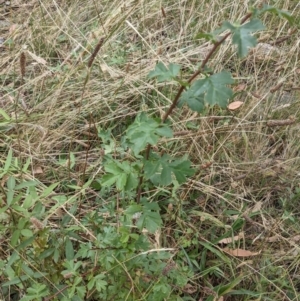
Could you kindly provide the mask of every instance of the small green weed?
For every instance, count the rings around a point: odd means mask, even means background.
[[[119,108],[119,99],[114,98],[126,80],[122,77],[115,90],[102,98],[113,97],[113,105],[105,107],[104,111],[112,114],[107,123],[95,122],[95,112],[89,107],[90,83],[98,72],[105,72],[103,67],[92,73],[99,52],[120,25],[112,22],[111,32],[99,40],[88,60],[76,52],[76,63],[63,68],[68,60],[48,70],[47,76],[63,77],[53,89],[68,94],[63,86],[76,83],[76,77],[81,79],[81,94],[74,96],[73,102],[60,108],[91,119],[86,125],[77,117],[76,122],[86,129],[75,139],[63,131],[59,133],[65,140],[64,148],[53,144],[57,154],[51,158],[46,174],[56,173],[57,180],[38,178],[37,174],[44,174],[43,170],[35,168],[35,158],[22,158],[22,142],[28,135],[18,130],[15,138],[19,151],[18,155],[10,148],[0,170],[1,186],[1,236],[6,242],[5,258],[0,261],[1,290],[5,300],[58,300],[62,301],[99,300],[147,300],[151,301],[180,300],[260,300],[296,300],[299,296],[284,269],[267,261],[260,268],[258,259],[241,262],[240,257],[258,257],[260,252],[246,250],[247,241],[243,240],[245,228],[261,231],[260,209],[247,207],[247,190],[240,198],[245,202],[228,208],[228,203],[234,203],[236,184],[233,179],[228,189],[221,192],[217,185],[223,181],[222,173],[209,176],[205,174],[211,163],[205,163],[199,171],[194,162],[197,154],[191,147],[190,156],[180,150],[191,146],[182,145],[172,152],[182,122],[203,140],[203,154],[207,154],[211,148],[221,151],[205,142],[206,132],[198,134],[199,122],[184,116],[185,109],[203,115],[212,115],[210,126],[216,125],[213,139],[222,139],[222,131],[234,133],[242,119],[234,110],[224,111],[237,96],[235,76],[227,70],[218,70],[208,64],[230,37],[239,59],[245,60],[251,49],[257,45],[256,32],[265,29],[263,19],[264,13],[270,13],[294,25],[295,19],[285,11],[266,5],[248,13],[238,22],[225,21],[218,29],[209,33],[197,33],[196,38],[213,44],[199,66],[189,75],[182,64],[158,62],[148,74],[149,86],[156,90],[153,97],[162,97],[163,109],[147,108],[140,111],[125,106]],[[4,120],[1,124],[8,142],[12,123],[16,130],[32,112],[23,105],[23,116],[15,109],[13,118],[2,108],[0,113]],[[246,145],[245,150],[237,151],[238,157],[251,156],[251,146],[245,133],[237,142],[221,141],[222,160],[228,158],[236,145]],[[282,211],[281,222],[290,224],[298,222],[291,212],[287,199],[281,198]],[[121,66],[127,62],[127,56],[120,49],[107,59],[109,66]],[[57,43],[68,46],[69,36],[64,33],[56,33]],[[96,163],[88,162],[93,146],[96,150]],[[214,204],[207,202],[208,191],[217,198]],[[289,199],[295,203],[300,192],[296,189]],[[70,121],[62,115],[56,122],[62,125]],[[48,40],[41,49],[53,53]],[[118,114],[127,111],[126,119],[119,123]],[[40,126],[41,139],[47,139],[47,131]],[[81,147],[85,148],[84,159],[80,161],[79,154]],[[259,248],[255,243],[256,237],[252,237],[253,249]],[[24,66],[21,77],[26,82]],[[54,49],[56,60],[61,55]],[[291,269],[298,268],[295,260]],[[46,101],[57,101],[46,97]]]

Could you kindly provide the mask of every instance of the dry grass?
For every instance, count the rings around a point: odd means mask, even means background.
[[[217,29],[223,20],[239,20],[248,12],[250,1],[214,1],[208,4],[203,1],[133,1],[60,1],[56,0],[22,2],[16,0],[8,7],[0,6],[0,17],[7,22],[5,27],[0,27],[0,36],[5,38],[6,43],[0,46],[0,106],[12,119],[7,123],[0,117],[1,162],[4,166],[9,147],[23,163],[29,158],[31,171],[26,174],[26,178],[39,180],[41,189],[55,182],[72,181],[78,185],[82,184],[83,177],[96,177],[102,174],[100,141],[97,135],[97,128],[112,128],[117,141],[127,126],[141,110],[161,116],[172,102],[176,88],[174,83],[160,84],[147,80],[147,75],[158,61],[177,63],[183,66],[183,77],[188,77],[199,65],[209,50],[210,44],[195,39],[196,33]],[[230,44],[224,43],[209,65],[216,70],[229,69],[236,80],[236,100],[244,100],[244,105],[236,114],[214,108],[205,115],[197,115],[185,108],[176,110],[171,117],[175,136],[169,142],[170,152],[175,155],[189,155],[197,171],[196,176],[181,189],[180,202],[174,210],[182,213],[181,221],[166,223],[163,232],[167,247],[180,248],[195,240],[209,241],[218,251],[224,248],[214,240],[220,231],[212,218],[199,217],[195,212],[213,217],[226,225],[234,225],[234,220],[243,219],[244,225],[236,228],[245,235],[233,246],[261,254],[248,259],[231,256],[231,271],[223,277],[242,276],[242,287],[262,294],[257,300],[298,300],[300,293],[298,269],[299,253],[299,214],[297,206],[300,197],[299,176],[299,119],[299,31],[292,31],[287,22],[269,14],[263,20],[267,29],[258,35],[259,42],[275,46],[278,53],[269,55],[254,49],[246,59],[239,60]],[[209,285],[199,269],[197,276],[190,281],[197,290],[191,296],[200,300]],[[278,1],[272,5],[291,11],[294,16],[299,18],[299,5],[292,0]],[[291,125],[268,126],[268,120],[295,120]],[[96,46],[103,37],[104,41],[89,70],[87,66]],[[205,268],[222,264],[221,259],[213,260],[209,258],[204,264]],[[208,278],[214,286],[219,285],[219,278],[214,275]],[[200,262],[201,254],[196,256],[197,246],[189,255]],[[280,107],[287,94],[293,101],[288,100],[289,106]],[[75,156],[75,166],[70,168],[70,153]],[[90,202],[95,195],[89,190],[86,199]],[[227,300],[247,300],[232,296]],[[80,216],[74,217],[79,224]],[[45,218],[52,213],[45,213]]]

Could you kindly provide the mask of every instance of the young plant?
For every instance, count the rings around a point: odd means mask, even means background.
[[[104,175],[79,186],[70,187],[83,196],[88,188],[98,190],[94,209],[74,224],[70,222],[78,210],[78,195],[53,194],[59,183],[52,184],[40,191],[36,189],[37,181],[22,181],[17,176],[17,160],[13,158],[12,151],[8,152],[7,159],[0,171],[4,180],[1,189],[4,197],[0,211],[7,214],[6,221],[12,232],[10,243],[13,250],[6,261],[0,261],[2,277],[10,280],[1,282],[1,287],[8,296],[12,291],[19,300],[154,300],[189,300],[184,291],[193,272],[193,264],[186,253],[186,261],[176,262],[176,254],[178,250],[161,248],[160,233],[163,224],[162,205],[166,199],[179,199],[176,192],[196,171],[188,158],[171,156],[168,151],[168,139],[173,137],[172,123],[168,120],[176,107],[188,106],[191,110],[202,113],[206,107],[218,106],[224,109],[233,97],[233,92],[230,87],[234,81],[229,71],[213,72],[207,65],[222,43],[231,36],[240,58],[247,55],[250,47],[255,47],[257,42],[252,33],[265,28],[258,18],[263,12],[272,12],[292,23],[292,17],[287,13],[268,6],[249,12],[240,22],[231,23],[227,21],[216,31],[200,35],[213,43],[212,48],[197,71],[186,81],[180,80],[181,66],[172,63],[167,66],[159,61],[154,70],[150,72],[148,78],[160,81],[175,81],[179,86],[172,103],[161,119],[148,115],[144,112],[137,114],[134,122],[127,127],[121,140],[116,142],[109,131],[99,129],[98,134],[102,142]],[[55,202],[47,216],[51,216],[60,207],[71,207],[62,218],[58,228],[50,229],[37,218],[44,215],[46,209],[40,200],[48,198],[51,193]],[[208,300],[219,299],[226,295],[234,294],[234,288],[242,281],[242,277],[238,277],[212,289],[213,295]],[[206,253],[210,251],[229,265],[229,260],[222,252],[207,243],[200,243],[204,249],[202,259],[206,262]],[[89,72],[92,67],[95,57],[102,46],[103,39],[98,44],[88,63]],[[217,277],[224,275],[222,269],[216,266],[203,272],[212,273]],[[90,72],[84,82],[84,93]],[[29,160],[21,169],[28,168]]]

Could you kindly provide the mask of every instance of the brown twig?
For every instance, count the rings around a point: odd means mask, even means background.
[[[267,121],[267,126],[269,127],[280,126],[284,126],[294,124],[296,120],[291,118],[292,119],[280,120],[271,120]]]
[[[26,69],[26,57],[24,52],[22,52],[20,56],[20,69],[21,71],[22,85],[24,80]]]

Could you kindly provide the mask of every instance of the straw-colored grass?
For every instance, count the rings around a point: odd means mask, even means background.
[[[171,104],[178,88],[174,82],[158,83],[146,77],[158,62],[181,64],[185,80],[198,68],[212,44],[196,38],[198,33],[217,29],[224,20],[238,21],[247,13],[251,5],[258,6],[262,1],[229,1],[167,0],[85,1],[33,0],[25,2],[15,0],[8,6],[0,3],[0,35],[5,41],[0,47],[0,107],[10,118],[9,122],[0,116],[0,165],[4,166],[10,148],[22,167],[30,159],[29,167],[25,173],[15,170],[15,177],[38,181],[37,191],[42,191],[54,183],[60,183],[54,195],[66,195],[70,201],[60,206],[51,196],[43,200],[46,211],[39,216],[39,220],[47,220],[49,228],[60,229],[60,219],[72,206],[72,192],[64,189],[67,184],[82,186],[87,179],[98,179],[103,173],[101,140],[97,134],[100,129],[111,129],[115,140],[119,142],[127,127],[142,110],[161,117]],[[186,265],[188,257],[195,270],[181,294],[182,300],[206,300],[207,296],[213,296],[212,287],[232,282],[234,278],[241,278],[236,291],[249,290],[259,295],[230,295],[226,300],[298,300],[300,296],[299,267],[299,234],[300,226],[298,204],[300,198],[299,175],[300,166],[299,147],[299,73],[299,30],[289,25],[287,21],[267,13],[262,19],[267,29],[257,34],[260,45],[268,45],[273,51],[267,52],[262,46],[252,50],[245,59],[239,59],[231,43],[224,43],[208,65],[214,70],[229,70],[235,79],[236,100],[244,101],[244,105],[236,112],[214,108],[201,115],[193,113],[186,107],[174,111],[170,118],[175,135],[167,141],[169,148],[164,150],[175,156],[188,155],[197,173],[179,191],[177,203],[173,203],[172,212],[178,214],[178,219],[170,221],[172,213],[164,212],[164,225],[160,233],[161,248],[174,248],[179,264]],[[11,280],[4,267],[15,249],[10,244],[13,229],[5,226],[11,222],[8,211],[1,227],[0,289],[3,293],[2,300],[15,300],[1,284]],[[86,233],[86,241],[92,240],[92,231],[81,223],[82,216],[98,207],[93,202],[97,193],[90,187],[84,191],[76,191],[74,197],[80,204],[81,210],[69,214],[70,220]],[[218,221],[241,237],[232,242],[231,249],[243,249],[257,255],[241,257],[226,253],[226,245],[217,243],[216,238],[224,234],[218,226]],[[299,20],[299,3],[291,0],[276,0],[271,5],[288,11]],[[7,175],[1,181],[1,208],[4,204]],[[231,260],[224,270],[222,258],[217,256],[219,251]],[[204,251],[202,242],[210,245],[216,251]],[[97,43],[100,49],[92,55]],[[45,280],[48,287],[56,284]]]

